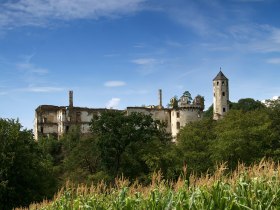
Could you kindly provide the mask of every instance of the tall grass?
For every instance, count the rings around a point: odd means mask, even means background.
[[[122,177],[115,180],[115,186],[109,186],[102,182],[97,185],[88,186],[84,185],[74,186],[68,183],[65,187],[58,192],[52,201],[47,201],[37,204],[31,204],[29,209],[64,209],[122,209],[126,210],[135,209],[195,209],[199,210],[210,209],[252,209],[256,210],[271,209],[280,209],[280,165],[270,161],[262,161],[259,163],[246,168],[242,163],[238,165],[237,169],[233,172],[226,174],[226,168],[224,164],[220,165],[213,175],[204,175],[200,176],[192,175],[186,179],[186,167],[182,176],[175,182],[168,181],[163,179],[160,173],[154,173],[151,184],[147,186],[143,186],[137,182],[131,183]]]

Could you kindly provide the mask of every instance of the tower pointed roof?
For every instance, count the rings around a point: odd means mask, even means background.
[[[221,70],[221,68],[219,72],[217,75],[213,80],[213,81],[216,80],[228,80],[225,76]]]

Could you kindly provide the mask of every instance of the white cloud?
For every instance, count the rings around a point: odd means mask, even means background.
[[[37,25],[43,26],[48,25],[50,20],[69,20],[86,18],[93,19],[97,19],[100,17],[114,17],[120,14],[124,14],[137,11],[141,7],[141,3],[147,0],[77,0],[19,0],[17,1],[8,1],[0,5],[0,27],[3,26],[11,28],[17,26],[28,26],[26,25],[39,26]]]
[[[132,63],[140,65],[147,65],[156,64],[157,62],[157,60],[152,58],[142,58],[133,60],[132,59]]]
[[[139,65],[139,69],[137,71],[141,74],[145,76],[149,75],[155,72],[159,69],[158,65],[162,64],[164,62],[163,60],[159,60],[152,58],[138,58],[140,59],[135,59],[131,61],[133,63]]]
[[[21,56],[23,57],[23,61],[19,63],[16,64],[17,68],[21,70],[26,71],[28,73],[43,74],[47,74],[49,72],[48,69],[39,67],[36,65],[32,63],[31,64],[31,60],[35,55],[36,54],[33,54],[29,55]]]
[[[267,62],[267,63],[274,64],[280,64],[280,58],[270,58],[272,59],[268,59]]]
[[[107,102],[106,107],[110,109],[112,108],[113,109],[117,109],[120,102],[120,98],[112,98],[111,100]]]
[[[117,87],[124,86],[127,84],[123,81],[108,81],[104,83],[104,86],[109,87]]]
[[[48,70],[44,68],[37,67],[37,66],[31,63],[18,63],[17,66],[20,69],[25,70],[31,73],[45,74],[48,73]]]
[[[17,89],[17,91],[28,92],[43,93],[53,92],[57,92],[64,91],[64,88],[59,87],[43,86],[33,86],[25,88]]]

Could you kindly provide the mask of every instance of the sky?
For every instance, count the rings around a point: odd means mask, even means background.
[[[74,106],[97,108],[111,108],[124,109],[129,106],[158,105],[158,89],[162,89],[164,107],[168,104],[171,97],[176,95],[180,97],[185,90],[190,91],[193,97],[199,94],[205,97],[206,110],[213,102],[212,80],[221,69],[229,80],[230,101],[236,102],[242,98],[253,98],[257,100],[269,99],[280,94],[280,0],[274,0],[82,0],[0,0],[0,118],[18,119],[24,128],[32,129],[36,107],[44,104],[62,106],[68,106],[68,90],[74,90]]]

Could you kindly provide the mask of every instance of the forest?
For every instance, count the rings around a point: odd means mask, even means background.
[[[164,123],[154,120],[151,116],[135,113],[128,115],[122,112],[110,111],[104,112],[99,116],[95,116],[91,122],[91,135],[81,135],[79,127],[74,127],[60,140],[53,138],[44,138],[34,141],[32,130],[24,129],[18,120],[8,119],[0,119],[0,209],[10,209],[21,206],[26,207],[35,202],[39,202],[45,199],[51,199],[66,183],[94,185],[103,182],[113,186],[117,177],[124,177],[131,183],[139,183],[143,186],[148,186],[153,182],[155,173],[161,173],[161,179],[173,181],[177,180],[184,174],[183,178],[188,179],[194,175],[199,176],[207,174],[212,175],[216,173],[217,165],[225,164],[225,173],[233,172],[241,163],[245,166],[250,166],[265,159],[277,163],[280,159],[280,100],[267,101],[268,107],[256,100],[249,98],[244,98],[235,103],[230,102],[230,110],[223,119],[216,121],[212,120],[213,110],[212,106],[205,112],[202,120],[188,124],[180,130],[176,143],[172,143],[170,134],[166,133]]]

